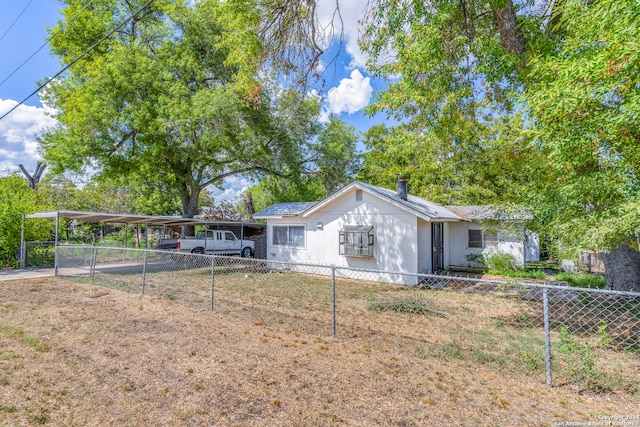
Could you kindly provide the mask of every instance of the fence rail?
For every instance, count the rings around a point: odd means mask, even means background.
[[[514,354],[512,363],[523,363],[535,372],[545,372],[548,385],[554,384],[553,372],[560,372],[564,382],[599,391],[614,388],[596,361],[599,356],[610,359],[608,365],[621,360],[640,365],[640,293],[573,288],[560,284],[510,280],[493,280],[449,275],[413,274],[310,264],[300,264],[258,259],[187,254],[173,252],[88,246],[58,246],[56,260],[57,275],[70,277],[115,289],[146,294],[202,309],[211,310],[266,324],[279,324],[307,333],[348,338],[392,332],[396,340],[405,340],[423,353],[425,341],[441,346],[438,353],[489,363],[498,363],[498,354]],[[426,334],[430,329],[440,328],[456,338],[446,343],[435,343]],[[422,323],[420,315],[441,318],[443,322],[425,323],[420,327],[405,328],[403,322]]]

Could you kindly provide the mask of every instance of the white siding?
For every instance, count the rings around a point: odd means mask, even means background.
[[[418,218],[418,273],[430,273],[432,266],[432,252],[431,229],[431,223]]]
[[[526,256],[526,262],[535,261],[540,261],[540,249],[539,236],[535,233],[529,232],[527,233]]]

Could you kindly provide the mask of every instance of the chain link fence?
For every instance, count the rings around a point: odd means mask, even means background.
[[[149,295],[204,310],[214,310],[248,322],[284,327],[289,330],[323,336],[339,336],[346,339],[364,337],[373,343],[381,340],[411,351],[418,357],[454,358],[492,366],[498,370],[517,371],[533,376],[546,375],[546,383],[574,385],[577,389],[598,392],[625,389],[640,392],[633,373],[640,369],[640,294],[569,287],[565,284],[511,280],[488,280],[465,276],[412,274],[307,264],[298,264],[247,258],[199,255],[171,252],[85,246],[58,246],[56,274],[106,287]]]
[[[32,241],[30,242],[25,242],[22,249],[24,252],[19,257],[21,261],[20,268],[39,267],[51,267],[54,265],[55,255],[55,241]]]

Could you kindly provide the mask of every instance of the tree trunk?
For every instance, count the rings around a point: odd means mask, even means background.
[[[508,51],[516,54],[520,57],[522,57],[525,51],[526,44],[522,33],[517,25],[517,19],[514,6],[512,0],[506,2],[504,7],[500,9],[495,7],[492,4],[492,10],[497,27],[499,31],[502,46]]]
[[[181,194],[182,208],[183,213],[182,216],[184,218],[194,218],[198,211],[198,204],[199,196],[201,189],[197,188],[193,188],[189,193]],[[195,227],[192,225],[182,226],[182,236],[195,236]]]
[[[626,245],[622,245],[603,255],[603,259],[606,272],[606,289],[621,291],[625,291],[640,292],[640,253]]]

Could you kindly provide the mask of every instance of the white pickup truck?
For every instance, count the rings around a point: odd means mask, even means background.
[[[233,232],[222,230],[206,230],[202,231],[198,231],[194,237],[188,236],[177,240],[177,252],[186,252],[200,254],[239,255],[246,258],[254,256],[255,246],[255,242],[243,239],[238,239]]]

